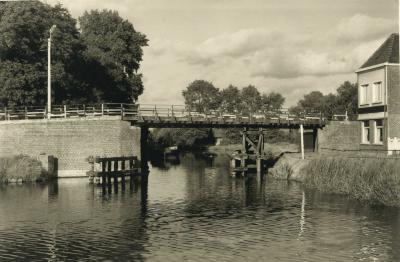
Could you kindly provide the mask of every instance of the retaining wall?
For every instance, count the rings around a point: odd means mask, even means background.
[[[140,129],[135,127],[131,127],[129,122],[123,121],[118,118],[100,118],[95,119],[82,118],[72,119],[36,120],[4,121],[0,121],[0,157],[21,154],[25,154],[39,159],[42,155],[52,155],[58,159],[58,177],[66,177],[83,176],[91,168],[85,159],[89,156],[140,156]]]
[[[318,149],[320,152],[329,151],[358,151],[360,148],[360,144],[361,134],[360,125],[358,121],[333,121],[328,124],[321,130],[318,130]]]

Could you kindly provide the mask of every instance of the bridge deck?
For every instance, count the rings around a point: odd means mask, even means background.
[[[186,127],[227,128],[240,128],[244,127],[255,128],[299,128],[301,124],[306,128],[319,128],[325,126],[325,120],[318,114],[303,113],[298,115],[292,115],[286,110],[282,109],[273,111],[242,114],[233,114],[214,110],[204,113],[190,110],[183,106],[170,105],[166,106],[155,105],[123,104],[109,104],[83,105],[71,105],[53,106],[51,112],[47,112],[45,107],[26,107],[0,110],[0,121],[15,121],[23,119],[41,119],[68,118],[96,117],[113,116],[120,116],[122,120],[129,121],[134,125],[152,127],[175,127],[182,128]]]

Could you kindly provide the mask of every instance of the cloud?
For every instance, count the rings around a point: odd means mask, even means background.
[[[358,42],[363,41],[370,41],[379,38],[385,37],[398,27],[398,25],[395,20],[380,18],[372,17],[361,14],[357,14],[347,19],[342,19],[340,23],[330,32],[332,38],[333,36],[338,41],[354,41]]]
[[[392,31],[394,24],[392,20],[372,17],[357,14],[341,21],[337,26],[324,33],[304,34],[299,33],[283,34],[282,32],[264,29],[244,29],[230,34],[226,33],[209,38],[193,48],[182,53],[183,58],[189,65],[204,66],[214,66],[214,68],[229,66],[241,62],[243,69],[247,71],[250,76],[272,78],[296,78],[302,76],[320,76],[344,74],[354,72]]]

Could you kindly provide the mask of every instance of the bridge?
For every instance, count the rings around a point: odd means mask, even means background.
[[[123,121],[129,121],[131,125],[140,127],[140,141],[141,153],[140,160],[148,159],[146,152],[149,128],[242,128],[242,151],[234,157],[233,167],[238,170],[256,169],[261,174],[267,160],[264,150],[264,129],[278,128],[283,129],[300,129],[300,148],[304,159],[304,129],[312,130],[312,140],[314,150],[316,144],[318,129],[325,127],[325,120],[320,113],[309,113],[291,114],[288,109],[283,109],[234,114],[220,110],[211,110],[204,112],[200,112],[181,105],[163,105],[103,103],[104,104],[78,105],[56,105],[51,107],[51,112],[47,111],[46,106],[31,106],[0,109],[0,121],[9,121],[36,120],[49,121],[73,118],[119,118]],[[147,170],[147,161],[141,161],[141,170]],[[255,131],[257,132],[258,139],[254,139],[254,135],[250,134]]]
[[[0,121],[36,120],[43,119],[81,118],[116,117],[121,117],[121,120],[128,121],[137,126],[152,128],[162,128],[166,127],[177,128],[281,128],[296,129],[302,126],[307,129],[322,128],[325,124],[325,120],[320,113],[308,113],[292,114],[286,109],[252,112],[254,113],[230,113],[219,110],[212,110],[205,112],[199,112],[182,105],[160,105],[138,104],[110,103],[105,103],[101,104],[81,105],[58,105],[52,106],[51,112],[47,112],[46,106],[31,106],[8,108],[4,108],[0,109]]]

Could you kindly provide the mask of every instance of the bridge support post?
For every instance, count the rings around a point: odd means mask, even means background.
[[[144,174],[148,172],[148,166],[147,162],[148,160],[147,147],[147,143],[149,131],[149,128],[146,126],[141,126],[140,129],[141,130],[140,135],[140,149],[141,173]]]
[[[244,172],[251,171],[256,172],[258,178],[262,179],[263,173],[264,175],[266,161],[264,151],[264,133],[262,128],[258,131],[251,131],[246,128],[244,128],[242,132],[242,148],[241,152],[234,155],[231,164],[232,168],[237,172],[246,173]],[[248,135],[252,132],[259,140],[255,139]]]
[[[300,144],[301,154],[301,158],[304,159],[305,159],[304,152],[304,128],[302,124],[300,124],[300,140],[301,146]]]

